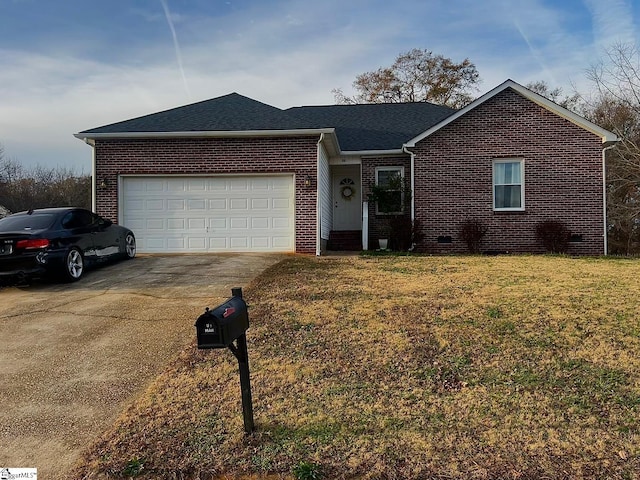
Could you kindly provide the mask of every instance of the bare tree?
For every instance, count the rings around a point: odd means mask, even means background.
[[[59,167],[50,169],[39,166],[32,169],[27,169],[16,160],[6,156],[0,144],[0,205],[12,212],[16,212],[33,208],[40,208],[62,206],[74,206],[90,208],[91,204],[91,176],[77,175],[71,169]]]
[[[476,67],[468,58],[459,63],[440,55],[435,55],[429,50],[413,49],[408,52],[400,54],[391,67],[382,67],[375,71],[362,73],[356,77],[353,86],[358,93],[352,97],[346,96],[341,89],[333,89],[335,101],[339,104],[372,103],[430,102],[455,108],[463,107],[473,100],[472,92],[477,91],[477,85],[480,80]]]
[[[636,45],[628,44],[616,44],[606,52],[606,57],[588,70],[588,77],[595,86],[595,95],[589,101],[588,115],[594,122],[616,133],[623,140],[607,152],[606,161],[607,183],[607,207],[610,251],[613,253],[634,254],[640,253],[640,51]]]
[[[565,108],[574,112],[579,113],[582,111],[582,96],[577,92],[575,92],[571,95],[564,95],[561,87],[551,88],[548,83],[543,80],[539,81],[531,82],[525,85],[526,88],[544,97]]]

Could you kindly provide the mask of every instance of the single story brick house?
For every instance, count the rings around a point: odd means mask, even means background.
[[[131,228],[137,235],[139,252],[237,252],[270,251],[306,253],[320,255],[328,248],[377,248],[381,228],[388,219],[368,197],[372,185],[383,184],[398,174],[411,193],[405,214],[419,222],[423,236],[415,250],[434,253],[459,253],[468,250],[460,235],[460,225],[469,219],[480,221],[487,229],[481,250],[497,252],[544,252],[535,234],[536,224],[547,219],[563,221],[572,233],[569,254],[597,255],[606,253],[604,167],[604,150],[619,140],[615,135],[508,79],[461,110],[425,103],[307,106],[283,110],[234,93],[213,99],[85,131],[74,135],[93,146],[94,209],[98,214]]]

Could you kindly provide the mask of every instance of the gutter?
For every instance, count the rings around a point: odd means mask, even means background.
[[[97,192],[96,165],[95,142],[88,138],[81,138],[84,142],[92,147],[92,157],[91,170],[92,182],[91,205],[92,211],[96,212],[97,203],[96,198]],[[76,133],[76,138],[79,138]]]
[[[320,160],[321,146],[324,140],[325,133],[321,133],[317,145],[316,179],[316,226],[317,230],[316,235],[316,256],[321,256],[321,247],[322,211],[321,193],[320,188],[321,188],[320,175]]]
[[[414,193],[415,191],[415,153],[411,151],[403,144],[402,152],[410,155],[410,164],[411,186],[411,218],[412,226],[415,219],[415,197]]]
[[[83,140],[89,144],[89,140],[112,139],[134,139],[157,138],[195,138],[208,137],[231,138],[256,137],[293,136],[327,134],[336,132],[334,128],[323,128],[319,129],[276,130],[257,130],[235,131],[213,131],[159,132],[127,132],[105,133],[98,133],[82,132],[74,134],[74,137]]]
[[[615,147],[618,142],[606,142],[608,143],[602,151],[602,156],[603,194],[603,225],[604,229],[603,233],[604,245],[604,255],[608,255],[608,231],[607,208],[607,200],[606,167],[606,151]]]
[[[375,157],[391,155],[398,155],[404,153],[404,147],[400,149],[382,150],[372,150],[350,151],[341,151],[340,154],[346,156],[372,157]]]

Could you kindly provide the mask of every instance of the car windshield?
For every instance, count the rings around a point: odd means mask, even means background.
[[[7,232],[38,230],[49,228],[55,220],[56,216],[53,214],[36,214],[34,215],[18,215],[6,217],[0,220],[0,232]]]

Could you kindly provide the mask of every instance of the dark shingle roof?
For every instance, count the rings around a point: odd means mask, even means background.
[[[90,138],[93,134],[194,132],[211,131],[286,130],[335,128],[342,151],[385,150],[399,149],[407,141],[425,131],[456,111],[447,107],[426,103],[375,104],[318,106],[295,107],[284,110],[259,102],[235,93],[224,96],[84,131],[77,134]]]
[[[369,104],[295,107],[285,111],[295,123],[297,128],[324,127],[335,128],[341,148],[345,151],[380,150],[401,148],[402,144],[433,126],[456,111],[450,108],[424,102],[419,103]]]

